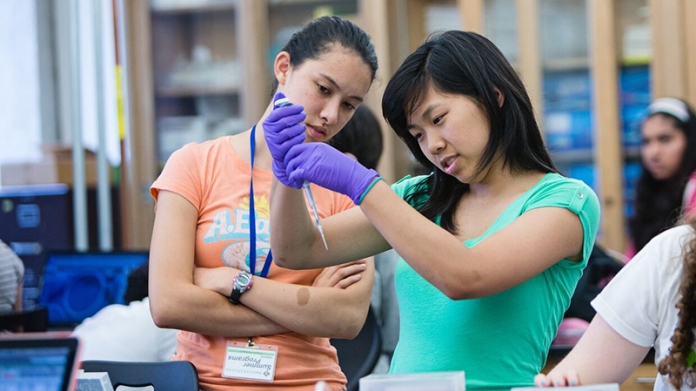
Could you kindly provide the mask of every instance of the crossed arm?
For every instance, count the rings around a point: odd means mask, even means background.
[[[150,256],[150,280],[149,287],[151,310],[155,323],[160,327],[175,328],[210,335],[237,337],[269,335],[292,331],[307,335],[342,338],[352,338],[359,332],[367,315],[374,276],[374,266],[372,261],[351,263],[347,266],[325,270],[315,281],[313,287],[283,283],[254,276],[253,288],[242,296],[242,305],[232,305],[225,297],[230,294],[234,275],[238,272],[232,268],[199,269],[194,272],[194,239],[198,216],[197,211],[186,199],[172,192],[161,191],[159,195]]]

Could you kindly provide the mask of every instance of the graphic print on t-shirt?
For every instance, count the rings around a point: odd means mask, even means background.
[[[245,196],[234,210],[224,209],[215,212],[211,224],[204,237],[204,243],[229,242],[221,252],[221,259],[227,266],[241,270],[250,271],[249,253],[250,245],[250,218],[249,198]],[[269,202],[266,195],[254,195],[254,201],[256,212],[256,261],[255,274],[260,274],[266,261],[270,248]]]

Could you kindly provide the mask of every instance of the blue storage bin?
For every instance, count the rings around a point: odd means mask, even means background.
[[[593,144],[592,123],[592,112],[588,110],[577,110],[573,111],[546,112],[544,123],[544,131],[548,148],[553,151],[567,151],[577,149],[583,149],[592,148]]]
[[[109,304],[123,304],[123,296],[127,287],[127,280],[131,271],[147,261],[148,253],[61,253],[49,254],[44,271],[43,282],[39,299],[39,304],[47,308],[50,325],[74,325],[91,316]]]
[[[546,110],[553,111],[580,110],[591,110],[592,100],[590,76],[587,70],[575,70],[571,71],[561,71],[545,72],[543,80],[544,106]]]
[[[574,165],[570,167],[568,172],[568,176],[572,178],[577,179],[582,181],[589,186],[596,192],[597,192],[596,186],[595,169],[594,165]]]
[[[622,138],[624,147],[639,147],[641,144],[641,125],[645,115],[647,106],[637,105],[626,105],[621,108],[622,122]]]
[[[624,165],[624,207],[626,216],[633,216],[636,190],[636,185],[642,171],[642,166],[638,163],[629,163]]]
[[[648,106],[652,100],[650,87],[651,81],[650,71],[648,66],[637,66],[635,67],[623,67],[620,72],[620,84],[619,89],[621,92],[621,105],[631,105]]]
[[[642,166],[638,163],[629,163],[624,166],[624,196],[627,202],[630,201],[632,204],[635,199],[635,194],[637,182],[639,178],[642,171]]]

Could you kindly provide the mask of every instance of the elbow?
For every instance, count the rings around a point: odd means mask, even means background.
[[[450,299],[454,301],[481,298],[497,292],[495,290],[490,291],[491,281],[487,281],[481,273],[477,272],[473,272],[465,275],[456,275],[454,274],[443,276],[439,280],[431,281],[435,287]]]
[[[298,264],[299,263],[285,256],[279,254],[273,253],[274,258],[273,259],[276,265],[283,268],[290,269],[303,269],[302,265]]]
[[[456,289],[440,289],[443,294],[450,299],[455,301],[464,300],[472,298],[467,292],[461,289],[460,289],[454,288]]]
[[[471,299],[479,298],[487,296],[476,290],[476,288],[470,285],[464,284],[444,284],[438,288],[444,295],[450,299],[455,301]]]
[[[272,255],[274,256],[273,260],[276,265],[281,267],[283,268],[292,269],[291,265],[288,263],[287,258],[283,256],[279,256],[279,254],[275,253]]]
[[[337,331],[330,336],[332,338],[351,340],[355,339],[358,336],[364,325],[364,321],[362,322],[358,322],[347,324],[341,325],[337,325],[336,330]]]
[[[150,299],[150,311],[153,321],[157,327],[162,328],[171,328],[175,329],[180,328],[177,324],[176,312],[173,307],[164,303],[159,303],[156,301],[154,302]]]
[[[368,310],[357,309],[354,311],[347,311],[343,313],[349,315],[347,316],[336,323],[335,327],[336,333],[330,337],[334,338],[345,339],[350,340],[355,339],[361,332],[366,322]],[[337,320],[342,317],[336,317]]]
[[[348,329],[343,333],[339,336],[335,337],[337,338],[351,340],[355,339],[359,334],[362,328],[363,327],[353,327]]]

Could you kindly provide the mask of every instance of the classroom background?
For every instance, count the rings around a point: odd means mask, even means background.
[[[393,70],[431,33],[452,28],[476,31],[491,39],[514,65],[529,90],[551,156],[564,174],[585,181],[599,196],[603,215],[597,242],[609,251],[624,253],[627,243],[626,221],[631,215],[636,181],[639,175],[640,122],[651,99],[670,96],[696,104],[696,6],[692,0],[149,0],[1,0],[0,5],[0,127],[0,237],[25,261],[24,307],[30,309],[38,303],[47,253],[69,252],[122,253],[124,265],[148,251],[154,218],[154,202],[147,191],[171,153],[186,143],[202,141],[246,130],[263,112],[271,96],[271,60],[291,34],[314,17],[335,13],[362,26],[373,38],[380,64],[376,81],[364,104],[381,114],[380,97]],[[384,150],[378,171],[389,183],[418,170],[417,164],[389,127],[383,122]]]

